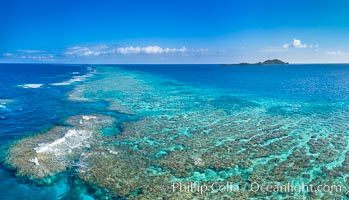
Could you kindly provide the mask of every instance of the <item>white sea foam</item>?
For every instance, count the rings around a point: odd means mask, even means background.
[[[90,119],[94,119],[98,116],[84,116],[86,115],[82,116],[82,119],[89,121]]]
[[[25,88],[39,88],[43,86],[43,84],[22,84],[24,85],[20,85],[20,87]]]
[[[0,109],[7,109],[7,106],[6,105],[14,102],[14,100],[10,99],[0,99]]]
[[[5,99],[0,99],[0,109],[7,109],[6,104],[7,104],[9,100]]]
[[[13,100],[9,99],[0,99],[0,104],[5,104],[13,102]]]
[[[89,99],[88,98],[80,97],[74,96],[76,95],[69,94],[69,99],[75,101],[89,101]]]
[[[42,143],[38,145],[39,146],[33,149],[38,153],[54,153],[55,155],[59,155],[63,154],[67,152],[69,153],[70,152],[74,149],[81,146],[92,134],[90,131],[84,130],[71,129],[67,131],[67,132],[64,136],[58,139],[57,139],[50,143]]]
[[[63,82],[53,83],[50,85],[59,86],[69,85],[76,82],[86,81],[85,80],[90,77],[91,77],[95,74],[95,70],[92,71],[84,75],[78,76],[74,76],[69,80]],[[73,72],[74,75],[77,72]]]

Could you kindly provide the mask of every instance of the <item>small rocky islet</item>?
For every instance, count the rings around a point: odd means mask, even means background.
[[[256,66],[274,65],[287,65],[290,63],[277,59],[269,59],[271,60],[266,60],[262,62],[253,63],[249,63],[245,62],[236,64],[220,64],[223,66],[233,66],[238,65],[242,66],[240,65]]]

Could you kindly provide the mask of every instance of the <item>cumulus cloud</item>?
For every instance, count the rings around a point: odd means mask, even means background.
[[[120,47],[103,45],[100,45],[96,46],[78,46],[67,48],[63,54],[64,56],[77,57],[86,57],[97,56],[108,55],[119,54],[123,55],[136,54],[159,54],[180,53],[184,53],[190,51],[190,50],[183,46],[184,47],[178,48],[163,48],[159,46],[154,45],[152,46],[146,46],[142,47],[138,46],[132,46]],[[192,51],[197,51],[193,49]]]
[[[161,47],[156,45],[144,46],[125,46],[123,47],[114,45],[110,45],[100,44],[102,45],[78,46],[74,46],[67,48],[60,52],[54,54],[49,52],[37,50],[16,50],[15,52],[11,52],[3,53],[2,56],[11,59],[25,60],[48,61],[58,61],[62,59],[83,58],[93,58],[101,56],[111,56],[144,55],[180,55],[187,56],[199,54],[207,54],[207,52],[214,52],[204,48],[186,48],[185,46],[178,48]]]
[[[82,57],[97,56],[104,55],[109,53],[109,47],[106,45],[99,45],[95,46],[76,46],[68,48],[67,48],[63,54],[63,55],[67,56],[78,57]]]
[[[117,49],[117,52],[121,54],[136,54],[141,53],[141,48],[139,47],[135,47],[132,46],[128,47],[121,47]]]
[[[23,55],[19,56],[20,58],[25,59],[31,60],[44,61],[52,61],[52,60],[54,57],[54,55],[50,54],[47,54],[43,55]]]
[[[267,47],[261,50],[260,51],[260,52],[265,53],[285,52],[289,51],[288,50],[288,49],[293,48],[301,49],[302,48],[314,48],[312,47],[318,48],[319,46],[318,44],[314,45],[305,44],[299,39],[294,38],[292,43],[288,43],[281,46]]]
[[[53,61],[55,57],[53,54],[47,53],[43,53],[46,51],[32,50],[17,50],[17,52],[15,53],[5,53],[2,55],[8,58],[15,59],[29,60],[38,61]]]
[[[296,39],[294,37],[293,42],[292,44],[285,44],[284,43],[283,48],[287,49],[290,48],[310,48],[313,46],[311,45],[304,44],[300,41],[302,40]]]
[[[187,51],[187,49],[186,47],[178,48],[164,48],[157,46],[149,46],[141,47],[137,46],[137,47],[130,46],[128,47],[119,47],[117,50],[117,52],[124,55],[129,54],[142,54],[140,53],[147,54],[154,54],[171,53],[183,53]]]

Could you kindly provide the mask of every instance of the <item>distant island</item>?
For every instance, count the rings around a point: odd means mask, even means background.
[[[290,63],[286,62],[285,62],[278,59],[273,59],[271,60],[267,60],[263,62],[253,63],[247,63],[231,64],[220,64],[224,66],[240,65],[286,65]]]

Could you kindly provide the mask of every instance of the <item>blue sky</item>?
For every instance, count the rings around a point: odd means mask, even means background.
[[[279,58],[292,63],[332,63],[349,62],[349,1],[343,0],[306,0],[283,0],[262,0],[258,1],[246,0],[139,0],[43,0],[0,0],[0,62],[43,62],[66,63],[221,63],[254,62],[272,58]]]

